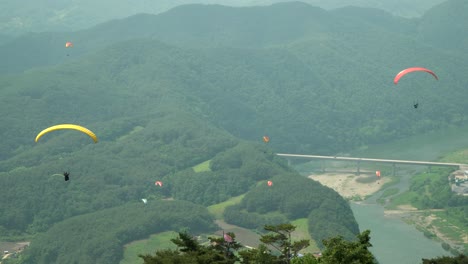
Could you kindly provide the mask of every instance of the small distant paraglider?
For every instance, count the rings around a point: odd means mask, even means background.
[[[269,136],[265,136],[267,135],[263,136],[263,142],[268,143],[270,140]]]
[[[234,242],[233,241],[232,237],[228,234],[224,234],[223,237],[226,242],[230,243]]]
[[[409,73],[417,71],[421,71],[426,72],[432,75],[437,81],[438,79],[438,78],[436,74],[432,71],[426,68],[420,67],[410,67],[412,68],[408,68],[401,71],[395,76],[394,81],[395,86],[403,76]]]
[[[408,68],[401,71],[394,77],[394,83],[395,85],[398,84],[399,80],[405,75],[412,72],[419,71],[426,72],[430,74],[437,80],[438,80],[438,78],[436,74],[432,71],[426,68],[420,67],[410,67],[412,68]],[[413,106],[416,110],[417,109],[419,105],[419,103],[414,101]]]
[[[70,124],[61,124],[59,125],[55,125],[47,128],[38,133],[35,139],[36,144],[37,143],[41,137],[50,132],[67,129],[79,131],[87,135],[96,143],[98,142],[97,136],[91,131],[88,129],[84,127],[78,125]],[[64,177],[64,181],[69,181],[70,177],[70,173],[66,171],[62,174]]]
[[[267,184],[267,185],[271,187],[273,184],[273,182],[272,181],[268,181]]]
[[[163,185],[164,184],[160,181],[156,181],[155,184],[155,186],[159,186],[162,187]]]
[[[97,136],[90,130],[82,126],[71,124],[61,124],[59,125],[55,125],[47,128],[43,130],[36,136],[35,141],[36,142],[38,142],[41,137],[46,134],[53,131],[67,129],[76,130],[81,132],[87,135],[96,143],[98,142]]]
[[[381,177],[381,173],[380,170],[377,170],[375,173],[377,178],[379,181]],[[381,183],[378,181],[378,185],[379,184]]]
[[[71,48],[73,47],[73,43],[69,41],[65,43],[65,48],[68,48],[66,49]],[[69,53],[67,53],[67,56],[69,56]]]
[[[65,171],[66,172],[64,172],[61,174],[54,174],[51,176],[63,176],[65,181],[69,181],[70,177],[69,179],[70,173]]]
[[[143,198],[144,199],[141,199],[144,204],[147,204],[147,199]]]
[[[64,172],[63,174],[65,182],[66,181],[70,180],[69,179],[69,174],[70,176],[69,172]]]

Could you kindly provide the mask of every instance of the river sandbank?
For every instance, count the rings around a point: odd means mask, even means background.
[[[355,173],[347,172],[331,172],[329,173],[317,174],[309,175],[308,178],[312,179],[319,182],[323,185],[329,187],[337,192],[346,199],[359,200],[363,200],[367,197],[379,191],[385,183],[392,181],[390,178],[381,177],[381,178],[376,177],[375,174],[367,173],[363,173],[359,175],[355,175]]]

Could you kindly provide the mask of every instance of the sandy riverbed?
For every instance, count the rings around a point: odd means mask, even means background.
[[[343,198],[363,199],[368,196],[380,190],[385,183],[390,181],[390,179],[383,177],[379,179],[376,176],[369,173],[367,174],[356,175],[353,173],[347,173],[336,172],[332,173],[314,174],[308,177],[319,182],[323,185],[328,187],[334,190],[340,194]]]

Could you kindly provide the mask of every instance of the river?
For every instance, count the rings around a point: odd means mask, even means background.
[[[422,258],[432,258],[443,255],[452,256],[449,252],[443,250],[440,243],[427,238],[413,226],[409,225],[402,221],[398,216],[384,216],[384,208],[376,203],[376,199],[381,195],[382,191],[372,196],[368,199],[361,203],[351,203],[351,207],[358,223],[361,231],[368,229],[371,230],[371,242],[373,246],[370,250],[381,264],[407,264],[422,263]],[[467,127],[460,129],[452,129],[430,133],[413,138],[403,140],[399,143],[393,143],[389,146],[375,147],[359,154],[368,157],[381,157],[418,160],[436,160],[445,154],[464,148],[468,148],[468,141],[466,137]],[[421,170],[425,167],[413,168],[411,172],[408,168],[400,168],[397,173],[400,178],[399,182],[390,188],[398,188],[401,193],[409,188],[409,180],[411,176],[415,174],[415,170]]]
[[[355,217],[358,222],[361,231],[368,229],[371,230],[371,243],[373,246],[370,250],[381,264],[413,264],[422,263],[422,258],[432,258],[444,255],[450,255],[450,253],[442,249],[441,244],[425,237],[422,233],[412,226],[405,223],[398,217],[393,217],[385,216],[383,207],[377,204],[361,203],[350,203]]]
[[[452,256],[449,252],[443,250],[440,243],[427,238],[413,226],[405,223],[397,216],[385,216],[383,206],[377,204],[376,199],[381,195],[382,191],[375,194],[363,202],[350,204],[361,231],[368,229],[371,230],[371,242],[374,246],[369,249],[381,264],[417,264],[422,263],[422,258],[432,258],[443,255]],[[419,160],[436,161],[442,156],[455,151],[468,148],[468,126],[463,128],[451,128],[438,131],[433,131],[424,135],[419,135],[398,141],[370,147],[350,153],[350,156],[357,157]],[[388,188],[398,188],[401,193],[409,188],[411,176],[422,169],[427,169],[427,167],[400,166],[397,171],[397,175],[401,180]],[[304,168],[298,166],[300,172]]]

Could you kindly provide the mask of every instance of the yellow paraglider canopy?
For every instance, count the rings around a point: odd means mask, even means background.
[[[52,131],[64,129],[72,129],[80,131],[86,134],[92,138],[95,143],[97,143],[98,140],[96,135],[90,130],[82,126],[71,124],[62,124],[58,125],[52,126],[41,131],[36,137],[35,142],[39,142],[38,141],[43,135]]]

